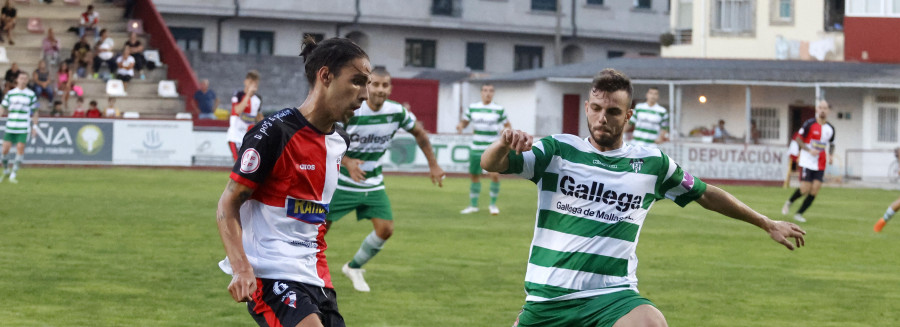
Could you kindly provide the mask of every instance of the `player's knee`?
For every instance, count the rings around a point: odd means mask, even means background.
[[[379,226],[377,226],[375,231],[377,236],[382,239],[385,240],[389,239],[392,236],[394,229],[392,224],[383,224]]]
[[[666,327],[668,326],[664,316],[657,308],[651,305],[643,304],[633,309],[614,324],[614,327]]]

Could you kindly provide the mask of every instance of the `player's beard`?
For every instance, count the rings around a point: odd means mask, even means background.
[[[587,123],[589,128],[590,136],[595,143],[601,147],[610,148],[616,145],[617,142],[622,138],[623,126],[617,128],[609,124],[602,126],[596,126],[589,121]],[[603,130],[605,133],[595,133]]]

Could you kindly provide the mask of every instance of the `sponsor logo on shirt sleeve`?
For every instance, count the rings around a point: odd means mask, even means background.
[[[241,159],[241,163],[240,170],[242,173],[249,174],[257,171],[261,163],[261,159],[258,151],[252,148],[248,148],[243,154]]]

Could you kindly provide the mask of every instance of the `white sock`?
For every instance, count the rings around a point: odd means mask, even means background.
[[[895,213],[895,211],[890,207],[888,207],[883,217],[885,221],[886,221],[890,220]]]

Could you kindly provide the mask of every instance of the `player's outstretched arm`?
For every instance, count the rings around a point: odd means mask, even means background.
[[[774,221],[755,211],[724,190],[712,185],[707,185],[707,189],[704,193],[696,202],[706,209],[717,212],[729,217],[745,221],[759,227],[769,233],[770,237],[777,242],[782,244],[792,251],[795,247],[788,238],[795,238],[796,248],[805,245],[804,236],[806,232],[795,224],[783,221]]]
[[[242,243],[242,230],[239,211],[241,205],[252,195],[253,189],[230,179],[219,201],[216,220],[220,236],[233,271],[233,278],[228,288],[233,299],[238,302],[245,302],[251,300],[251,295],[256,289],[256,278],[247,258]]]
[[[411,133],[415,138],[418,145],[427,159],[430,171],[430,177],[433,183],[442,188],[442,182],[445,177],[445,173],[437,162],[427,133],[422,126],[420,122],[416,122],[415,126],[411,132]]]
[[[465,120],[461,120],[458,124],[456,128],[458,134],[461,134],[463,130],[464,129],[469,125],[469,121]]]
[[[521,130],[503,129],[500,134],[500,137],[486,149],[481,158],[481,167],[490,172],[502,172],[507,170],[509,166],[509,160],[507,156],[510,150],[514,151],[518,154],[525,152],[530,151],[533,143],[533,136]]]

